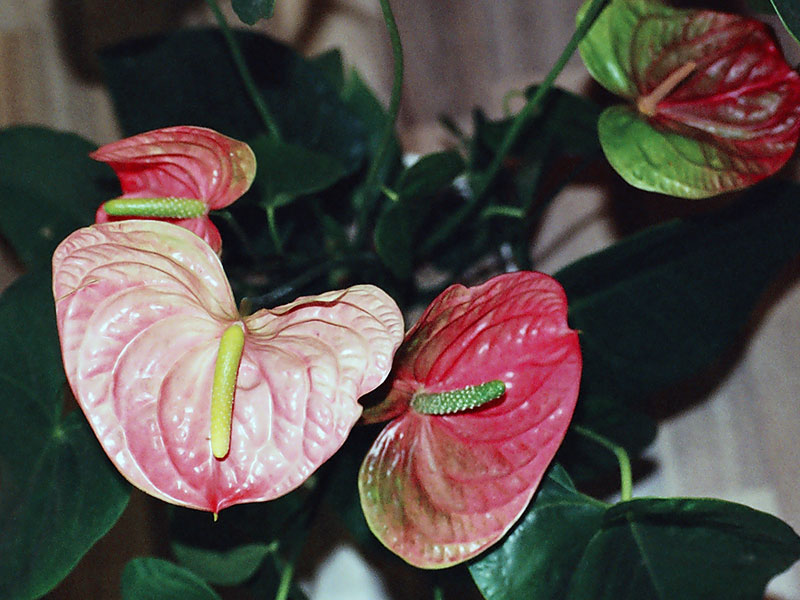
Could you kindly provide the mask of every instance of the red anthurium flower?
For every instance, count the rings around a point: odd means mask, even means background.
[[[159,221],[129,220],[79,229],[62,242],[53,256],[53,285],[64,366],[72,390],[108,456],[127,479],[142,490],[168,502],[214,512],[234,504],[273,499],[297,487],[341,446],[362,411],[357,398],[379,385],[390,371],[392,358],[403,337],[402,316],[393,300],[375,286],[364,285],[299,299],[287,305],[246,315],[239,314],[220,262],[208,244],[183,228]]]
[[[360,500],[369,526],[382,543],[411,564],[425,568],[443,568],[472,558],[502,537],[523,513],[565,434],[577,400],[581,368],[581,357],[577,333],[568,327],[566,296],[557,281],[538,272],[504,274],[474,288],[453,285],[436,298],[407,336],[396,357],[388,396],[384,402],[364,412],[364,421],[373,422],[394,418],[379,435],[362,464],[359,477]]]
[[[111,166],[119,177],[123,196],[103,204],[96,213],[96,223],[135,218],[146,218],[168,220],[194,232],[208,242],[218,254],[221,249],[221,238],[219,232],[208,216],[209,211],[223,208],[231,204],[249,189],[255,175],[256,163],[255,156],[248,145],[205,128],[189,126],[179,126],[147,132],[106,145],[93,152],[90,156]]]

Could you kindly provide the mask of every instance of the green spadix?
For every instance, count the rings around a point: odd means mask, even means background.
[[[443,415],[457,413],[476,408],[500,397],[505,393],[506,387],[503,381],[493,380],[482,384],[469,386],[459,389],[436,393],[416,393],[411,400],[411,407],[417,412],[430,415]]]

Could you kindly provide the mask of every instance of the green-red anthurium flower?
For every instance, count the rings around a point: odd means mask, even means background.
[[[60,244],[53,256],[53,289],[65,371],[75,396],[109,458],[132,484],[165,501],[216,513],[232,504],[273,499],[295,489],[341,446],[362,411],[356,399],[381,383],[391,368],[392,358],[403,337],[403,319],[394,301],[375,286],[362,285],[295,300],[290,304],[244,316],[238,310],[218,257],[208,244],[181,226],[150,220],[130,220],[96,225],[76,231]]]
[[[746,187],[775,173],[792,156],[800,134],[800,76],[787,63],[766,24],[738,15],[702,10],[676,9],[658,0],[610,0],[578,47],[588,71],[603,87],[629,101],[606,109],[598,121],[598,135],[605,154],[614,169],[629,183],[639,188],[686,198],[701,198]],[[586,2],[577,17],[583,19],[591,3]]]
[[[359,477],[361,503],[368,525],[382,543],[411,564],[425,568],[444,568],[474,557],[503,536],[523,513],[565,434],[576,403],[581,370],[581,358],[577,333],[567,326],[567,302],[561,285],[547,275],[530,271],[502,275],[474,288],[453,285],[436,298],[407,336],[396,357],[388,395],[382,403],[365,411],[364,418],[368,423],[392,419],[378,437],[362,464]]]

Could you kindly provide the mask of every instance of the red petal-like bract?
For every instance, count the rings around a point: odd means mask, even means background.
[[[658,14],[643,12],[632,35],[630,75],[640,98],[649,94],[671,74],[692,60],[696,65],[695,70],[658,103],[650,121],[653,125],[717,146],[736,159],[735,171],[739,178],[738,187],[750,185],[774,173],[791,157],[800,135],[800,76],[788,65],[768,28],[762,22],[740,16],[703,10],[676,10],[666,14]],[[648,6],[646,2],[635,2],[630,6]]]
[[[341,446],[362,411],[356,399],[381,383],[391,368],[392,357],[403,338],[403,319],[394,301],[375,286],[362,285],[301,299],[285,306],[240,317],[218,257],[203,240],[179,226],[152,220],[129,220],[79,229],[60,244],[53,257],[53,285],[64,366],[73,392],[108,456],[131,483],[148,493],[172,503],[214,512],[237,503],[269,500],[295,489]],[[222,461],[213,456],[210,440],[211,390],[220,339],[225,329],[238,322],[245,331],[244,348],[236,382],[230,452]]]
[[[526,508],[564,436],[576,405],[581,371],[581,357],[577,333],[567,326],[567,302],[560,284],[542,273],[521,272],[498,276],[478,287],[451,286],[435,300],[407,336],[394,361],[391,390],[385,402],[365,412],[364,419],[372,422],[395,417],[381,433],[362,464],[359,480],[362,507],[370,528],[385,545],[411,564],[425,568],[444,568],[473,557],[501,538]],[[416,392],[444,392],[494,380],[505,382],[506,394],[477,409],[443,416],[419,414],[409,404]]]
[[[248,145],[206,128],[190,126],[178,126],[147,132],[103,146],[89,155],[94,159],[109,164],[118,176],[124,197],[137,198],[151,198],[173,197],[200,200],[211,210],[218,210],[231,204],[248,190],[255,176],[256,166],[255,156]],[[193,231],[219,252],[221,247],[221,239],[217,228],[206,215],[198,218],[167,220]],[[129,217],[110,217],[101,206],[96,213],[96,223],[122,220]]]

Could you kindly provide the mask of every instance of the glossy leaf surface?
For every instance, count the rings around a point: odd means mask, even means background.
[[[580,562],[586,547],[601,525],[608,505],[577,491],[563,468],[554,464],[524,515],[504,540],[469,566],[470,574],[486,600],[510,600],[520,598],[528,600],[555,600],[564,598],[574,570]]]
[[[340,447],[362,410],[356,399],[382,382],[389,371],[393,354],[402,339],[403,321],[396,304],[377,287],[360,286],[299,299],[287,305],[240,317],[219,260],[207,244],[181,227],[157,221],[121,221],[78,230],[60,245],[53,258],[53,285],[64,364],[74,393],[109,457],[132,484],[165,501],[215,512],[233,504],[273,499],[297,487]],[[245,331],[244,349],[235,389],[230,453],[222,460],[213,457],[209,440],[212,380],[222,332],[237,322]]]
[[[776,172],[793,153],[800,131],[800,77],[787,64],[765,24],[736,15],[696,10],[676,10],[656,0],[613,0],[600,15],[578,48],[589,71],[602,86],[632,102],[631,107],[611,107],[603,114],[598,125],[601,144],[610,163],[626,181],[639,188],[689,198],[703,197],[746,187]],[[662,83],[685,67],[689,70],[662,91]]]
[[[131,490],[99,448],[89,426],[77,410],[65,414],[65,378],[58,349],[55,315],[50,288],[49,269],[40,268],[25,275],[4,292],[0,300],[0,369],[3,385],[0,389],[0,557],[0,597],[10,600],[40,597],[56,586],[74,567],[95,542],[108,532],[123,512]]]
[[[256,177],[255,184],[265,207],[271,207],[287,203],[298,196],[313,193],[327,188],[343,177],[347,171],[341,162],[329,155],[311,151],[297,145],[285,143],[268,136],[259,136],[251,145],[258,158],[259,167]]]
[[[178,126],[147,132],[106,145],[91,153],[91,157],[112,167],[118,176],[124,198],[185,198],[203,201],[206,207],[206,215],[193,218],[176,218],[168,220],[197,234],[219,252],[222,242],[219,232],[208,216],[208,211],[221,209],[230,205],[249,189],[256,172],[255,156],[248,145],[206,128],[187,126]],[[97,211],[96,222],[100,223],[132,218],[128,216],[116,217],[109,216],[102,205]]]
[[[520,272],[502,275],[476,287],[451,286],[434,301],[408,335],[395,361],[390,392],[384,402],[365,413],[367,422],[393,418],[374,443],[361,468],[358,480],[362,506],[369,526],[381,542],[414,566],[440,568],[468,560],[498,540],[523,513],[565,433],[576,402],[582,364],[577,334],[566,323],[566,299],[560,285],[542,273]],[[495,380],[505,382],[505,395],[474,410],[442,416],[420,414],[409,406],[414,394],[457,390]]]
[[[579,600],[589,597],[598,600],[630,600],[646,598],[661,600],[705,600],[709,598],[724,598],[732,600],[761,600],[769,580],[787,568],[800,557],[800,539],[790,527],[777,518],[741,505],[720,500],[679,498],[663,499],[638,499],[611,507],[605,515],[602,527],[588,545],[579,565],[573,575],[567,600]]]
[[[787,524],[772,516],[739,504],[711,499],[673,498],[669,499],[645,498],[609,506],[577,492],[562,469],[554,468],[523,518],[499,546],[469,566],[473,578],[487,600],[516,600],[523,597],[532,600],[655,600],[724,598],[735,600],[761,600],[769,580],[790,566],[800,555],[800,539]]]

